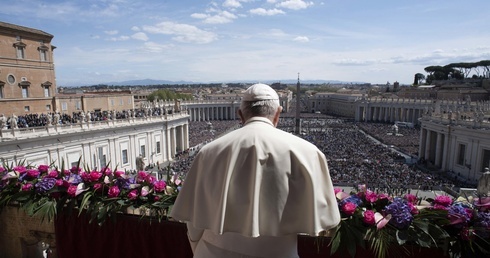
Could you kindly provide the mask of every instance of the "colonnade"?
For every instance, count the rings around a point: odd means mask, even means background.
[[[427,163],[427,167],[436,169],[442,171],[451,171],[454,175],[458,175],[461,179],[465,179],[475,183],[481,176],[485,167],[490,167],[490,123],[485,122],[476,127],[470,123],[459,122],[438,116],[424,116],[421,120],[421,127],[419,147],[419,160]]]
[[[394,123],[395,121],[408,122],[415,124],[419,124],[418,119],[433,105],[432,101],[411,99],[403,100],[370,99],[363,99],[356,105],[355,116],[355,120],[365,122],[387,122]]]
[[[223,120],[233,120],[237,119],[237,111],[239,107],[239,103],[217,103],[213,104],[186,104],[186,108],[190,116],[190,121],[202,121]]]

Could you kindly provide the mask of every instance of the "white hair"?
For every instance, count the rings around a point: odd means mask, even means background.
[[[279,104],[277,100],[260,100],[256,101],[242,101],[240,107],[240,109],[245,120],[247,120],[252,117],[257,116],[264,117],[268,118],[272,120],[273,119],[276,112],[279,107]]]

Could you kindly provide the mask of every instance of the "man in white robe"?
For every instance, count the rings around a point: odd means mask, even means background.
[[[279,97],[272,88],[264,84],[255,84],[245,91],[238,113],[243,123],[243,127],[227,134],[204,146],[195,158],[192,166],[186,177],[170,216],[187,224],[189,240],[196,258],[224,257],[229,258],[238,257],[297,258],[297,234],[317,235],[321,232],[337,226],[340,221],[340,216],[325,156],[316,146],[298,137],[276,128],[282,108],[279,104]]]

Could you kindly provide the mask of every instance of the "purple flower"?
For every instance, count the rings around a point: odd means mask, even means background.
[[[71,184],[77,185],[83,181],[83,180],[80,175],[76,174],[72,174],[70,175],[66,177],[65,176],[65,180]]]
[[[411,223],[413,219],[413,217],[411,213],[411,209],[406,200],[402,199],[403,198],[396,197],[391,204],[387,205],[384,210],[383,210],[385,214],[391,214],[391,218],[389,222],[391,224],[397,228],[402,229],[408,228],[408,227]]]
[[[475,224],[486,229],[490,229],[490,213],[486,212],[479,212],[476,219],[477,222]]]
[[[44,193],[50,190],[56,185],[56,181],[58,181],[54,178],[46,177],[39,181],[35,184],[37,191],[41,193]]]
[[[353,203],[357,206],[361,205],[363,202],[361,198],[359,196],[355,195],[352,195],[344,199],[339,203],[341,207],[342,206],[346,203],[349,202]]]
[[[455,203],[455,204],[449,207],[448,210],[448,217],[450,221],[450,224],[458,226],[462,226],[468,224],[471,219],[472,214],[469,212],[469,208],[464,205],[460,203]]]

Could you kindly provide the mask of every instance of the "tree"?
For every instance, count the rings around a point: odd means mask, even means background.
[[[416,85],[420,85],[422,80],[425,80],[425,76],[421,73],[416,73],[414,76],[414,83],[412,84]]]

